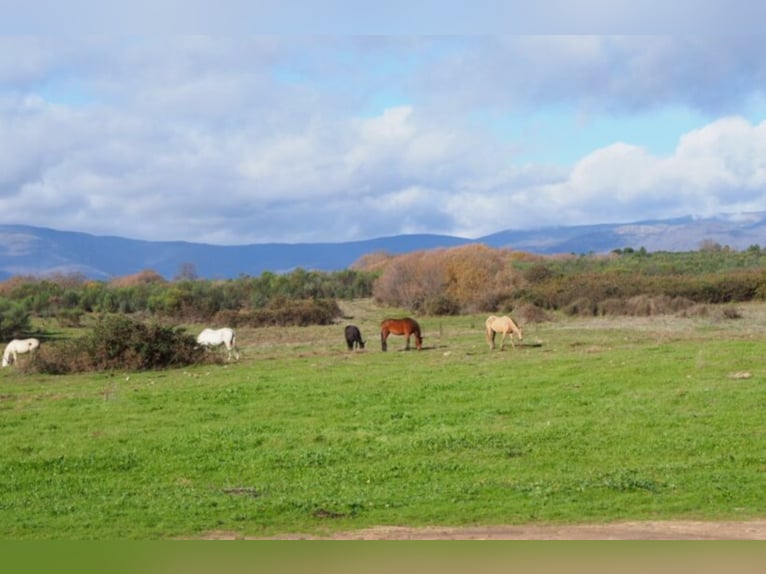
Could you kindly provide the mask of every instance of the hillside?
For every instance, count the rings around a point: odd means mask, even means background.
[[[193,264],[198,276],[204,278],[230,278],[246,275],[256,276],[266,271],[281,273],[297,268],[331,271],[348,268],[363,255],[380,251],[396,254],[440,247],[450,247],[475,242],[498,248],[508,248],[540,254],[605,252],[624,247],[645,248],[650,251],[676,251],[697,250],[703,241],[711,241],[740,250],[755,244],[766,245],[766,213],[751,213],[734,216],[728,215],[704,219],[688,217],[676,219],[617,224],[541,228],[530,230],[507,230],[474,239],[432,234],[403,235],[359,241],[331,243],[275,243],[229,246],[222,246],[185,242],[154,242],[20,225],[0,225],[0,280],[16,275],[78,272],[96,280],[126,275],[150,268],[169,279],[175,276],[184,264]]]

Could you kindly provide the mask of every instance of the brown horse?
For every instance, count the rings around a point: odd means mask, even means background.
[[[405,350],[409,350],[410,346],[410,338],[413,334],[415,337],[416,349],[422,350],[422,335],[420,326],[414,319],[407,317],[399,319],[386,319],[382,321],[380,326],[381,330],[381,343],[382,351],[387,351],[387,339],[389,334],[402,335],[406,335],[406,343]]]
[[[492,351],[495,347],[494,339],[496,333],[502,333],[501,346],[501,350],[503,350],[506,336],[509,336],[512,346],[515,347],[513,340],[513,335],[516,334],[521,342],[523,338],[522,331],[514,321],[508,316],[499,317],[493,316],[489,316],[485,323],[486,330],[485,331],[487,342]]]

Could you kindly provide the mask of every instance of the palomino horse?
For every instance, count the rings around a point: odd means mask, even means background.
[[[522,329],[508,316],[499,317],[493,316],[489,316],[485,322],[486,332],[486,338],[491,351],[495,348],[494,340],[496,333],[502,333],[501,346],[502,351],[504,348],[504,343],[506,336],[509,336],[512,346],[515,347],[513,340],[513,335],[516,334],[520,342],[523,338]]]
[[[9,342],[4,351],[2,359],[2,367],[6,367],[12,363],[17,363],[19,353],[20,354],[32,352],[39,348],[40,344],[39,340],[35,338],[22,339],[24,340],[15,339]]]
[[[197,343],[202,346],[207,347],[217,347],[223,344],[227,351],[229,360],[233,355],[238,361],[239,357],[239,353],[236,346],[236,336],[234,330],[230,328],[225,328],[215,329],[205,328],[197,337]]]
[[[414,319],[407,317],[399,319],[386,319],[382,321],[380,326],[381,330],[381,343],[382,351],[387,351],[387,339],[389,334],[402,335],[406,335],[406,343],[405,350],[409,350],[410,346],[410,338],[413,334],[415,337],[416,349],[422,350],[422,335],[420,326]]]

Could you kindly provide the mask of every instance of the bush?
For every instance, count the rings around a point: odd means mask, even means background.
[[[274,299],[263,309],[247,311],[226,311],[220,312],[213,317],[214,324],[225,325],[232,327],[245,326],[253,327],[274,326],[293,326],[326,325],[332,324],[343,314],[335,299],[315,299],[291,300],[279,297]]]
[[[254,326],[273,325],[291,325],[295,326],[324,325],[332,324],[342,313],[335,299],[316,299],[314,300],[301,300],[297,301],[287,300],[270,305],[265,309],[253,312]]]
[[[145,324],[120,315],[102,317],[89,334],[79,338],[41,348],[27,366],[28,370],[53,374],[63,374],[75,372],[112,370],[117,369],[135,371],[168,368],[222,359],[215,354],[207,354],[198,346],[194,337],[180,328],[165,327],[155,323]]]
[[[427,299],[426,299],[422,306],[422,312],[428,315],[437,316],[441,316],[456,315],[460,314],[461,308],[459,302],[447,295],[438,295]]]
[[[723,319],[741,319],[743,316],[739,309],[735,307],[725,307],[722,311]]]
[[[555,273],[546,265],[542,263],[536,263],[524,271],[523,275],[525,280],[530,283],[540,283],[544,281],[549,280],[555,276]]]
[[[589,299],[585,297],[574,300],[563,308],[564,313],[571,316],[592,316],[596,314],[597,309],[595,304]]]
[[[627,309],[627,303],[624,299],[618,298],[609,298],[599,302],[597,305],[597,314],[601,316],[612,315],[621,315],[628,314]]]
[[[57,317],[60,325],[64,327],[81,327],[81,320],[84,314],[83,310],[77,309],[63,309],[58,312]]]
[[[683,317],[701,317],[710,319],[714,321],[737,320],[743,317],[742,313],[738,308],[731,306],[714,306],[703,304],[694,304],[680,311],[679,315]]]
[[[551,320],[551,316],[546,310],[531,304],[523,304],[514,310],[514,315],[518,318],[520,322],[525,324],[546,322]],[[506,313],[511,311],[507,310]]]
[[[679,313],[693,306],[694,302],[683,297],[671,297],[667,295],[638,295],[627,299],[611,298],[599,302],[597,306],[597,313],[602,316],[609,315],[650,316]]]
[[[687,318],[700,317],[709,317],[711,313],[710,306],[706,304],[702,304],[698,303],[680,311],[678,314],[679,316]]]
[[[3,339],[8,338],[17,337],[24,333],[29,331],[30,325],[30,316],[22,304],[16,303],[0,297],[0,335]]]

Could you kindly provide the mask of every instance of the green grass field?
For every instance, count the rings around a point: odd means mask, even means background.
[[[299,532],[318,534],[383,525],[456,525],[599,522],[650,519],[751,519],[766,515],[766,392],[763,359],[766,342],[766,305],[740,305],[741,319],[659,317],[571,319],[525,326],[524,344],[490,353],[483,337],[483,316],[418,317],[426,332],[424,351],[403,352],[404,338],[390,337],[388,353],[381,352],[376,327],[386,312],[363,300],[342,305],[369,341],[365,351],[348,352],[343,339],[343,326],[240,330],[240,362],[142,374],[119,372],[56,377],[23,375],[6,368],[0,374],[0,537],[7,539],[158,539],[201,536],[217,530],[259,537]]]

